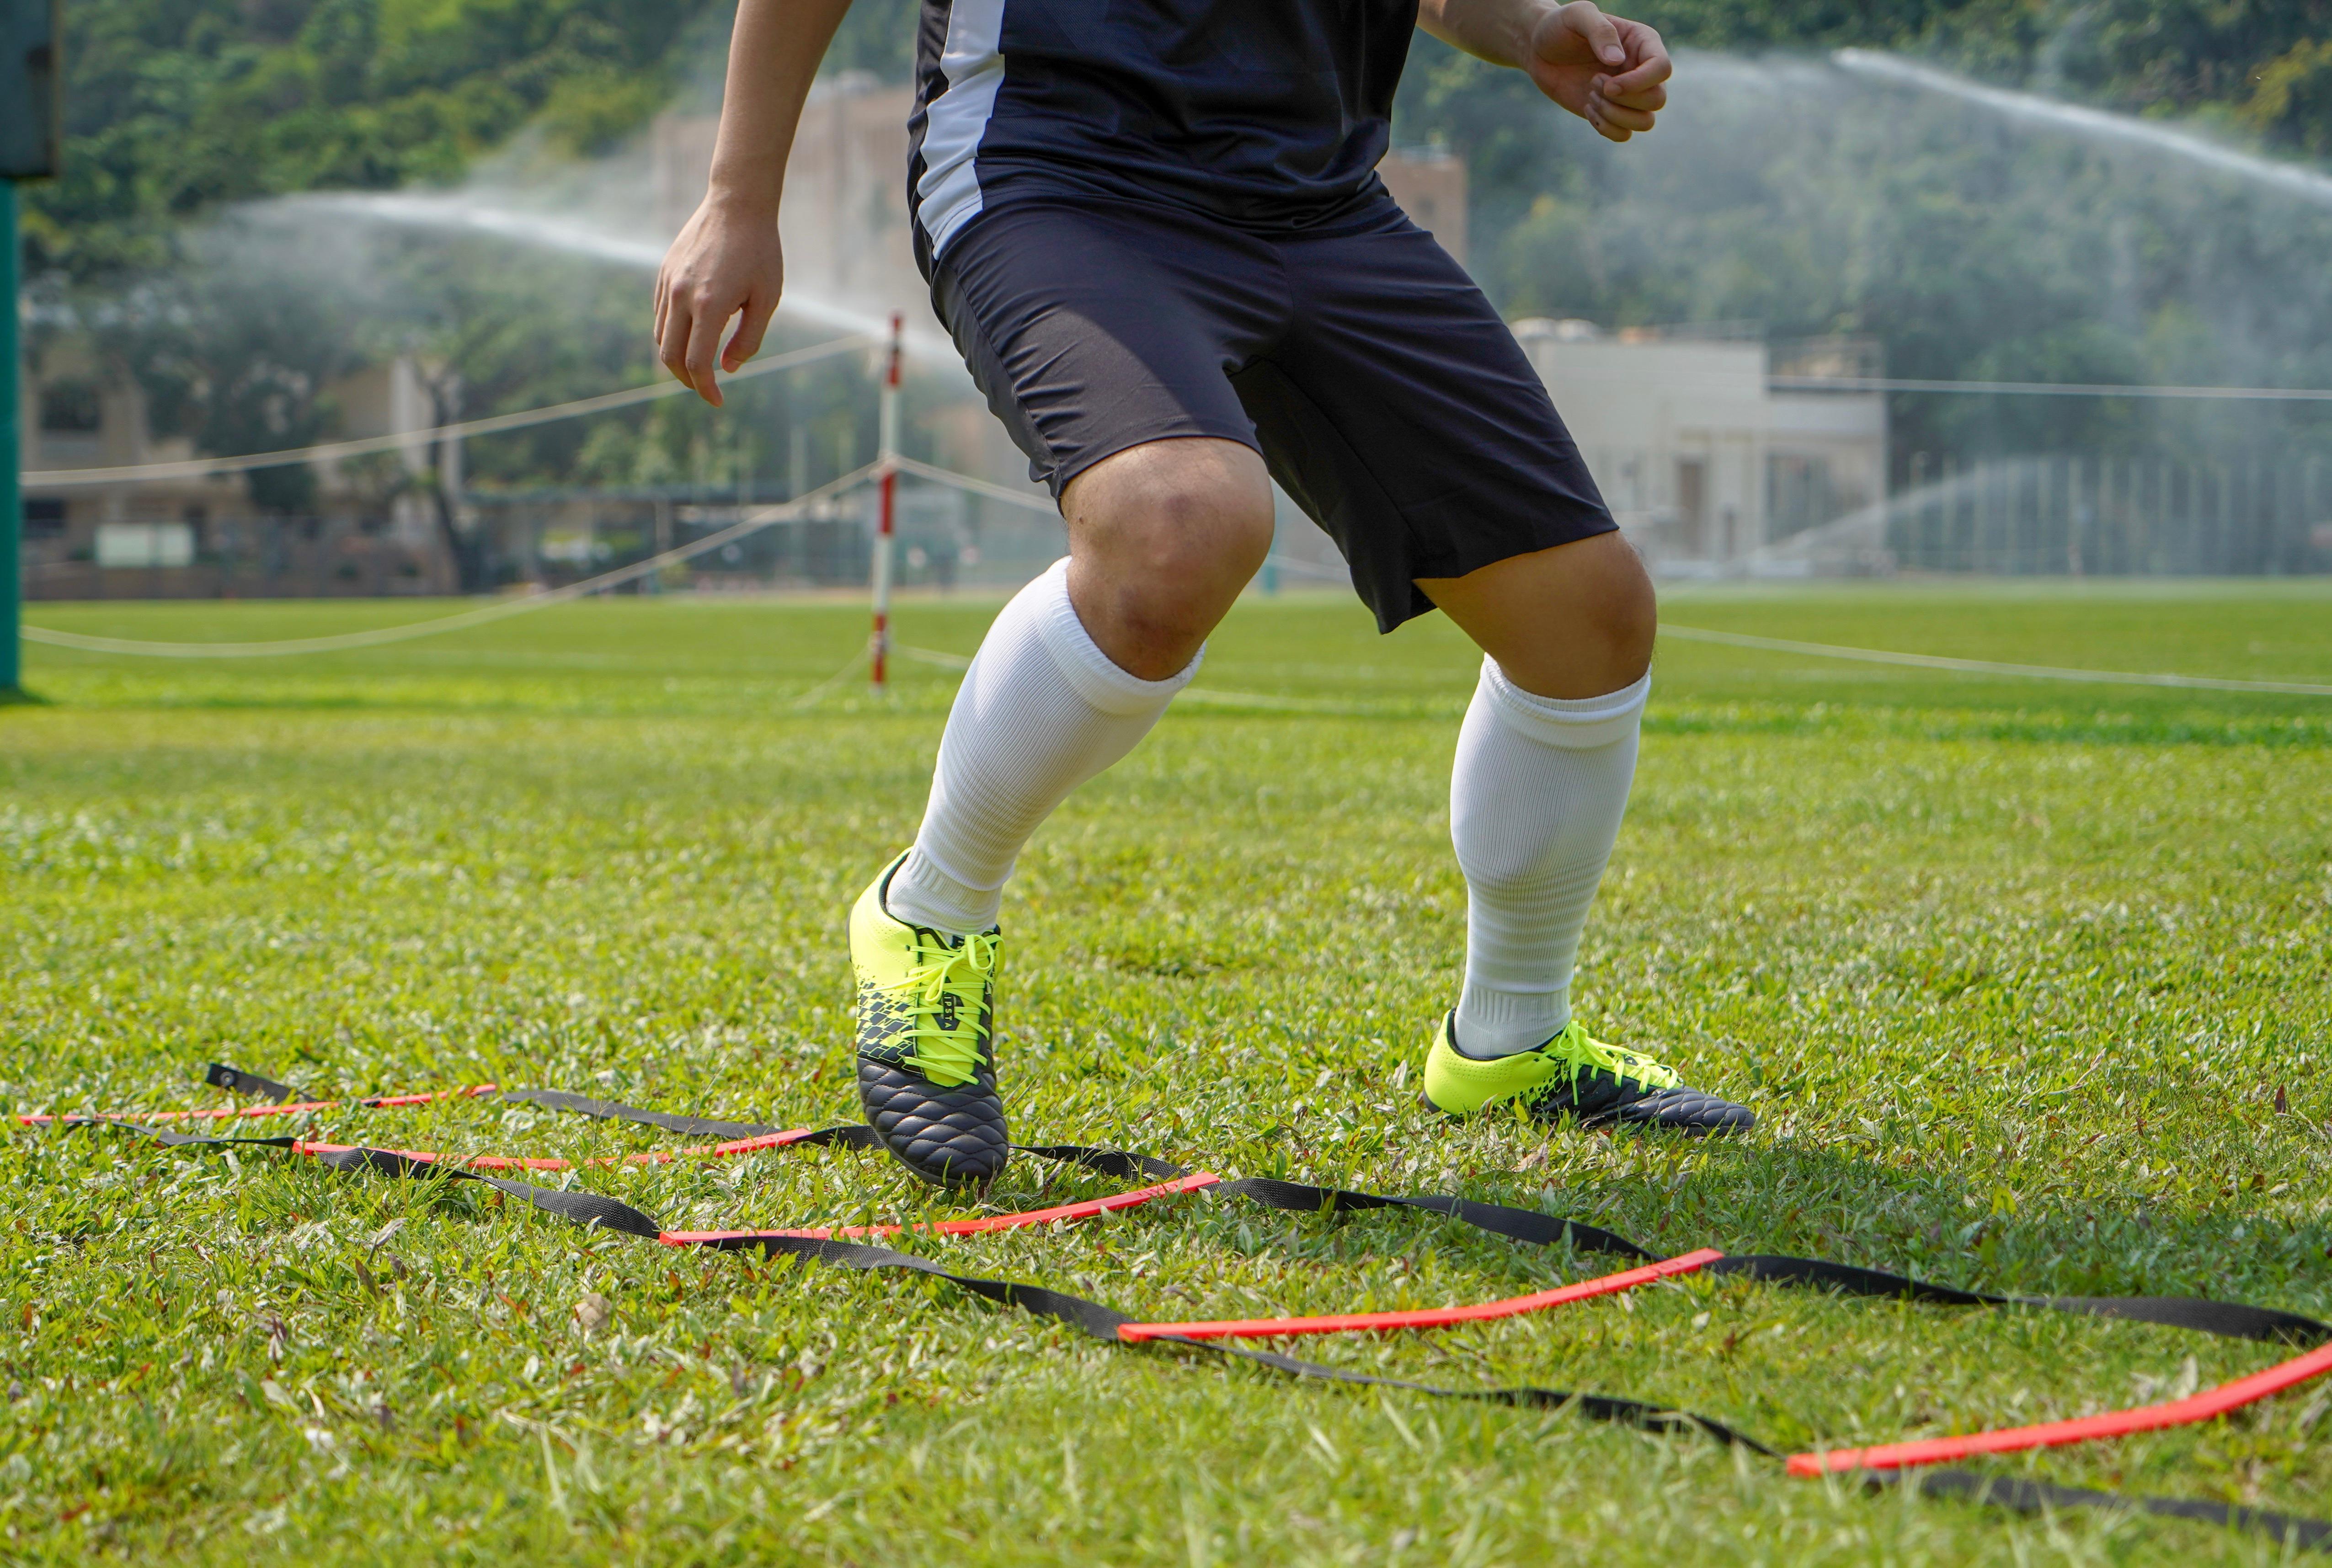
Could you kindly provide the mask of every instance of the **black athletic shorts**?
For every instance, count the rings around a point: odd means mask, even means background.
[[[1432,607],[1413,579],[1458,577],[1502,559],[1613,531],[1617,527],[1529,359],[1467,274],[1387,196],[1316,231],[1261,236],[1184,208],[1035,199],[995,205],[951,238],[934,270],[933,299],[983,394],[1056,497],[1078,473],[1123,449],[1162,438],[1209,436],[1241,442],[1262,454],[1274,478],[1341,547],[1358,592],[1386,632]]]

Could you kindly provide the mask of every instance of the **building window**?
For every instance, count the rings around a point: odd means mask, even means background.
[[[26,498],[23,503],[23,538],[26,540],[48,540],[62,536],[67,525],[67,503],[62,498]]]
[[[103,523],[97,528],[95,556],[99,567],[141,569],[185,567],[193,564],[195,541],[192,530],[185,523],[165,522],[161,523]]]
[[[96,434],[101,429],[102,415],[100,389],[94,382],[78,379],[63,379],[43,385],[40,393],[40,421],[43,433],[70,435]]]
[[[1840,514],[1828,462],[1825,457],[1774,454],[1768,457],[1768,538],[1777,540],[1835,520]]]
[[[1704,556],[1709,553],[1707,464],[1702,457],[1680,458],[1676,463],[1676,517],[1682,548],[1690,555]]]

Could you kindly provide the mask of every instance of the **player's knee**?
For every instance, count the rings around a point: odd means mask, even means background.
[[[1523,689],[1548,697],[1582,698],[1614,691],[1639,680],[1649,666],[1657,632],[1657,600],[1652,583],[1634,550],[1614,532],[1520,559],[1491,598],[1470,606],[1477,637]]]
[[[1272,502],[1268,481],[1252,451],[1231,443],[1193,440],[1154,443],[1109,459],[1074,482],[1064,497],[1088,607],[1105,626],[1095,634],[1121,662],[1149,679],[1185,664],[1263,563],[1272,539]]]
[[[1265,466],[1251,447],[1211,437],[1152,441],[1112,455],[1073,480],[1064,494],[1065,511],[1080,550],[1110,560],[1122,573],[1157,587],[1166,598],[1185,591],[1201,598],[1213,597],[1224,578],[1233,579],[1233,593],[1258,569],[1270,546],[1273,499]]]
[[[1229,580],[1234,593],[1260,568],[1272,542],[1273,522],[1268,492],[1256,493],[1242,484],[1216,475],[1191,482],[1165,484],[1146,498],[1135,527],[1142,562],[1159,580],[1216,588]]]
[[[1630,551],[1630,570],[1620,575],[1592,613],[1593,634],[1607,646],[1615,662],[1640,668],[1649,666],[1658,632],[1657,595],[1649,575]]]
[[[1547,626],[1548,637],[1566,642],[1624,684],[1639,676],[1651,662],[1658,628],[1658,607],[1655,588],[1636,551],[1613,533],[1598,540],[1577,591],[1569,595],[1563,624]]]
[[[1202,621],[1209,628],[1260,567],[1271,546],[1273,523],[1267,487],[1259,492],[1228,475],[1202,473],[1168,478],[1150,488],[1122,515],[1116,531],[1123,577],[1143,605],[1143,616],[1175,625]]]

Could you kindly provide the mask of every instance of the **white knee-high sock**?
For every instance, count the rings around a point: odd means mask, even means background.
[[[1618,835],[1631,780],[1649,676],[1608,695],[1579,700],[1548,699],[1522,691],[1487,658],[1461,731],[1452,783],[1452,837],[1468,887],[1467,967],[1456,1024],[1460,1051],[1490,1058],[1535,1048],[1569,1023],[1569,986],[1586,916]]]
[[[943,932],[970,934],[996,924],[1002,889],[1027,839],[1069,792],[1128,753],[1197,672],[1204,650],[1180,673],[1161,681],[1142,681],[1120,668],[1094,644],[1069,601],[1065,559],[1015,596],[992,624],[962,682],[944,731],[925,817],[906,862],[891,882],[886,903],[894,916]]]

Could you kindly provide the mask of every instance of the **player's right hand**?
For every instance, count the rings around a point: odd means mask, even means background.
[[[655,332],[660,361],[682,382],[715,407],[723,403],[714,368],[732,374],[759,349],[782,292],[784,267],[774,206],[758,206],[709,195],[674,240],[660,268],[655,290]],[[739,322],[723,349],[720,337],[732,317]]]
[[[1603,138],[1619,143],[1653,129],[1657,113],[1667,104],[1665,83],[1672,74],[1673,66],[1658,32],[1641,23],[1604,14],[1591,0],[1574,0],[1537,13],[1523,67],[1547,97],[1588,121]]]

